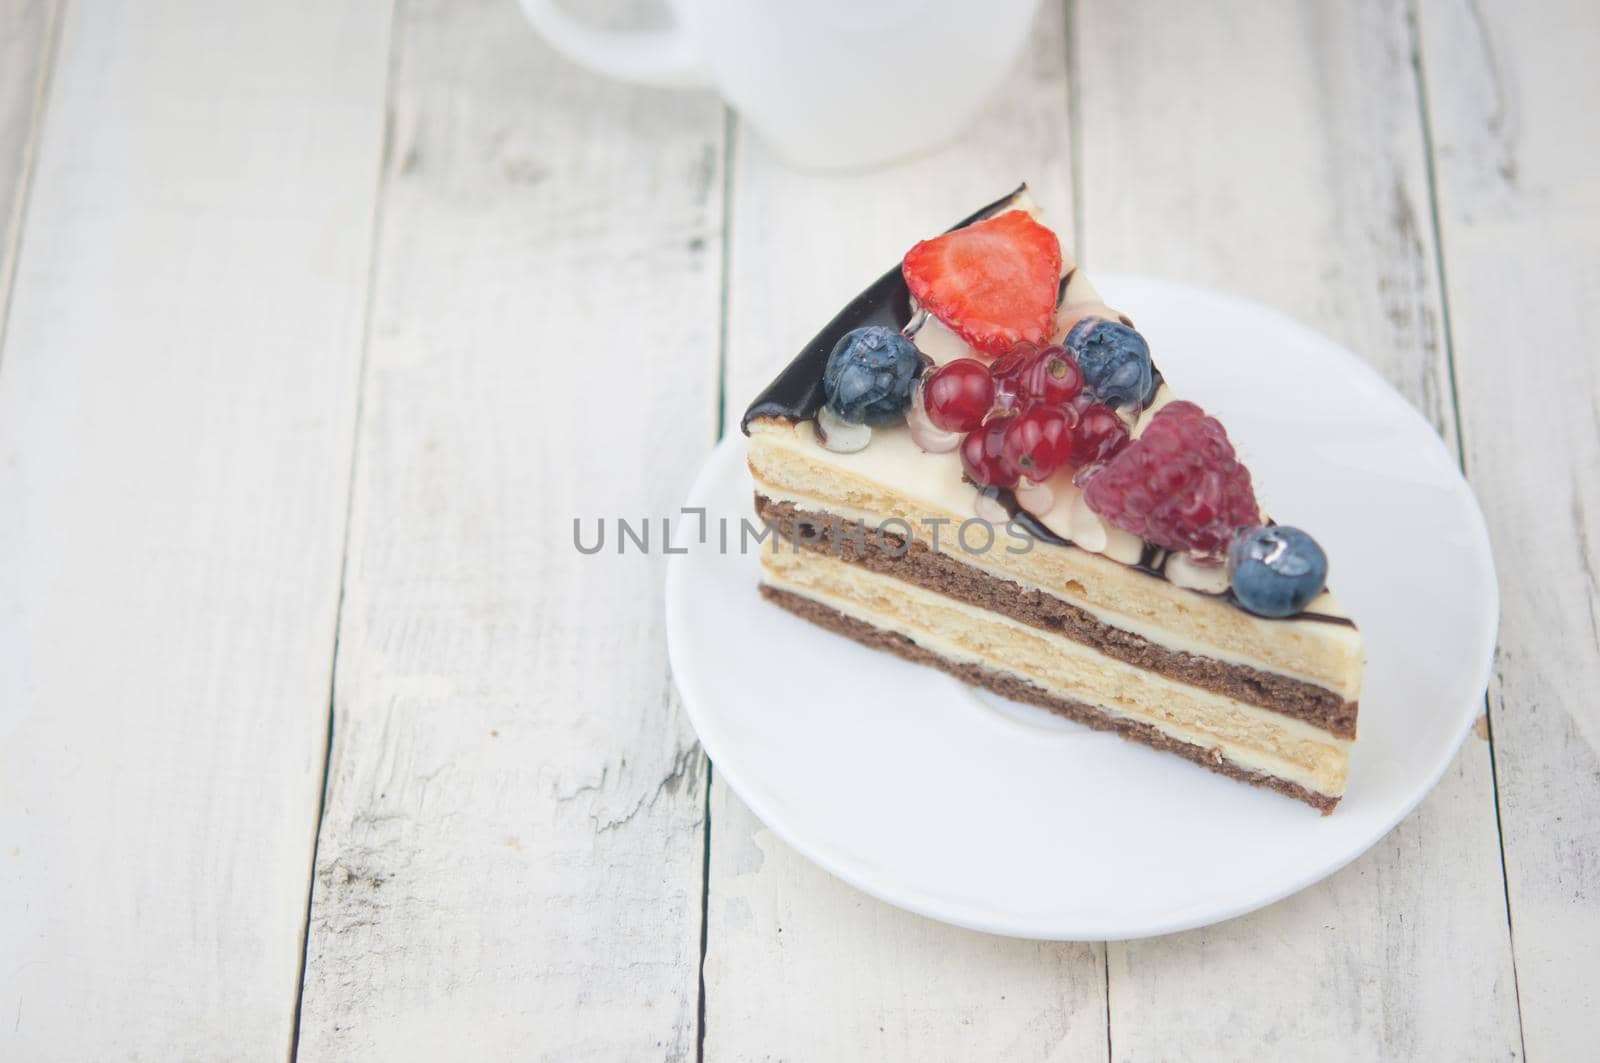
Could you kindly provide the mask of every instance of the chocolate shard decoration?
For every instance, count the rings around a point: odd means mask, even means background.
[[[761,392],[746,410],[741,420],[741,431],[748,436],[751,421],[760,418],[773,418],[795,422],[812,419],[824,401],[821,379],[828,357],[841,336],[854,329],[874,325],[903,329],[911,319],[910,296],[900,268],[897,264],[853,299],[812,339],[768,387]],[[985,206],[952,226],[949,232],[1008,210],[1028,189],[1024,182],[1007,195]]]

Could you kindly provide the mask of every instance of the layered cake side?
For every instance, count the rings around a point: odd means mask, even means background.
[[[1266,521],[1221,426],[1166,386],[1129,318],[1105,306],[1020,189],[913,251],[838,316],[752,405],[744,420],[758,513],[779,535],[763,558],[763,594],[814,623],[962,678],[1330,810],[1342,795],[1357,718],[1361,668],[1360,634],[1323,585],[1327,561],[1308,535]]]

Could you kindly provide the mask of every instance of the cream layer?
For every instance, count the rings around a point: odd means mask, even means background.
[[[1215,751],[1238,767],[1292,782],[1316,793],[1336,797],[1344,793],[1350,744],[1304,722],[1184,684],[1110,658],[1080,643],[814,552],[763,554],[764,580],[774,587],[807,597],[845,614],[907,638],[948,659],[1013,673],[1057,696],[1148,725],[1179,741]]]
[[[1362,665],[1361,637],[1354,627],[1310,620],[1260,618],[1213,596],[1186,589],[1133,568],[1129,559],[1083,548],[1036,542],[1024,553],[1009,552],[1017,544],[998,528],[993,548],[967,551],[956,536],[960,524],[974,518],[972,486],[963,481],[957,455],[923,453],[902,428],[876,432],[870,447],[854,455],[827,451],[809,438],[811,427],[764,419],[752,423],[747,455],[757,492],[814,512],[833,512],[875,528],[892,519],[891,531],[910,534],[931,547],[937,533],[939,550],[987,572],[1058,597],[1108,623],[1167,647],[1288,676],[1331,689],[1349,702],[1359,700]],[[1323,594],[1310,608],[1317,613],[1343,616],[1331,595]],[[931,518],[949,522],[940,529],[927,523]],[[973,534],[968,540],[978,547],[986,540]]]

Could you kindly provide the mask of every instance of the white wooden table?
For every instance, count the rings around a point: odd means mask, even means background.
[[[1600,7],[1589,0],[1048,3],[1022,68],[963,143],[892,170],[840,178],[790,173],[712,97],[604,84],[552,57],[506,0],[124,0],[0,0],[0,1060],[420,1059],[711,1060],[1595,1059],[1600,1028],[1600,474]],[[1505,596],[1500,651],[1483,721],[1434,795],[1385,841],[1330,880],[1255,915],[1171,938],[1127,943],[1037,944],[958,931],[884,906],[825,876],[766,832],[707,766],[676,700],[663,647],[660,556],[581,559],[570,545],[573,515],[671,513],[698,463],[771,371],[898,248],[1026,177],[1093,267],[1174,276],[1249,295],[1311,323],[1365,355],[1456,445],[1490,522]]]

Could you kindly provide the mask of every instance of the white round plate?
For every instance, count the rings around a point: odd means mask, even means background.
[[[1391,830],[1437,782],[1481,708],[1498,622],[1497,588],[1484,520],[1452,457],[1424,419],[1364,363],[1332,341],[1277,313],[1238,298],[1145,278],[1096,278],[1113,305],[1131,308],[1175,391],[1220,416],[1254,475],[1266,507],[1277,519],[1313,530],[1331,557],[1331,584],[1364,632],[1368,664],[1346,797],[1332,815],[1037,710],[979,694],[953,679],[811,626],[758,596],[759,546],[740,553],[740,518],[754,517],[742,437],[733,432],[708,459],[686,504],[708,509],[707,543],[680,534],[688,553],[669,559],[666,604],[670,659],[687,711],[718,773],[772,830],[818,865],[872,896],[939,920],[1000,934],[1047,939],[1122,939],[1179,931],[1246,913],[1310,885],[1349,862]],[[719,550],[719,520],[730,529],[728,552]]]

